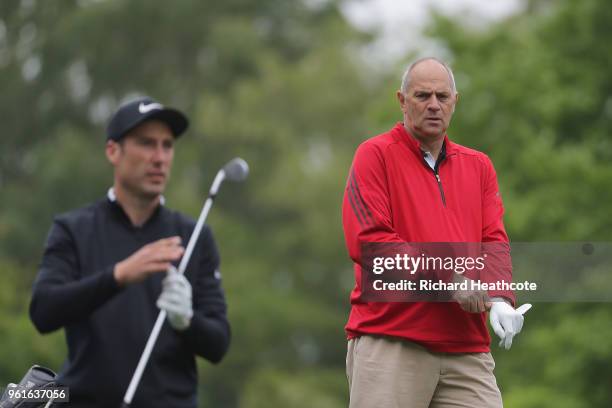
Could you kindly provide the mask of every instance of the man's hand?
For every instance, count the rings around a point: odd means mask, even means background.
[[[167,276],[162,283],[163,287],[162,292],[157,301],[157,306],[167,312],[169,324],[176,330],[182,331],[188,328],[193,317],[192,296],[192,289],[190,284],[184,275],[178,273],[175,267],[171,266],[168,270]]]
[[[528,304],[523,305],[515,310],[513,307],[500,298],[494,298],[490,309],[490,323],[494,331],[501,338],[499,345],[507,350],[511,348],[513,337],[517,334],[521,332],[524,320],[523,314],[532,306]]]
[[[119,285],[123,286],[144,280],[148,276],[154,273],[168,270],[171,266],[171,262],[176,261],[183,255],[184,249],[181,245],[181,237],[175,236],[153,242],[144,246],[127,258],[115,265],[114,272],[114,276]]]
[[[460,306],[464,311],[472,313],[481,313],[487,310],[490,300],[487,291],[479,290],[459,290],[453,291],[452,299],[459,303]],[[464,281],[471,281],[459,274],[454,274],[453,279],[454,283],[460,283]]]

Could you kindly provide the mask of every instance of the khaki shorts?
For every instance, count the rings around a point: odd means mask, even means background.
[[[490,353],[434,353],[421,346],[411,342],[392,338],[371,336],[368,335],[349,340],[346,364],[350,395],[350,408],[503,408],[500,392],[493,372],[495,364]]]

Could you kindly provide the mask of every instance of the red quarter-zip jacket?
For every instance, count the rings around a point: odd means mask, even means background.
[[[361,301],[361,244],[376,242],[509,242],[503,223],[503,206],[493,165],[485,154],[454,143],[445,136],[443,153],[433,171],[425,161],[419,142],[407,132],[402,123],[398,123],[392,130],[363,142],[356,151],[345,191],[343,205],[343,222],[346,244],[354,265],[356,284],[351,294],[351,310],[346,329],[348,338],[369,334],[399,337],[418,343],[435,352],[489,352],[490,338],[486,324],[486,313],[470,313],[463,311],[457,303],[411,302],[402,303]],[[489,279],[511,281],[511,268],[495,271]],[[489,297],[502,296],[514,302],[513,292],[489,291]]]

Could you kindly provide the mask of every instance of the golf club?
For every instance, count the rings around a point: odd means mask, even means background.
[[[47,402],[34,402],[25,397],[21,398],[17,397],[11,397],[11,390],[15,391],[31,390],[36,390],[53,389],[56,385],[55,381],[56,373],[49,369],[38,365],[33,365],[18,384],[9,383],[4,393],[0,399],[0,408],[28,408],[41,407],[48,408],[53,401],[53,397]]]
[[[179,265],[178,273],[183,274],[186,268],[205,221],[222,182],[226,179],[230,181],[239,182],[244,181],[248,175],[249,171],[248,165],[242,158],[234,158],[227,163],[223,168],[218,171],[209,191],[208,195],[197,222],[189,240],[187,247]],[[126,392],[123,401],[122,408],[126,408],[130,406],[135,393],[143,373],[166,317],[166,312],[161,310],[156,321]]]

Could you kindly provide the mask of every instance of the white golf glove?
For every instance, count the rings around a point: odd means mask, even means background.
[[[521,331],[524,320],[523,314],[532,307],[530,304],[525,304],[515,310],[513,307],[500,298],[494,298],[490,310],[490,323],[494,331],[500,338],[499,346],[503,347],[507,350],[511,348],[513,337]]]
[[[172,266],[168,271],[166,278],[162,281],[162,292],[156,303],[158,308],[166,311],[168,320],[171,326],[176,330],[181,331],[188,328],[193,317],[192,294],[192,288],[189,282],[183,274],[179,274],[175,267]]]

